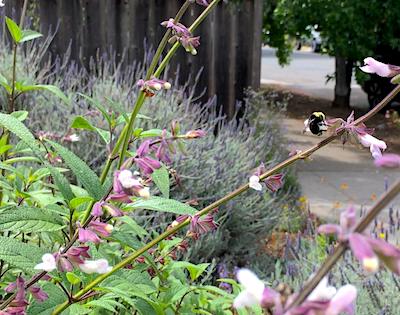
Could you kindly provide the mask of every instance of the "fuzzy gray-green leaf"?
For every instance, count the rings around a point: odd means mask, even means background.
[[[39,247],[29,244],[24,243],[19,240],[11,238],[0,236],[0,259],[13,266],[21,269],[30,274],[34,273],[34,266],[41,262],[41,258],[45,251]]]
[[[158,187],[164,198],[169,199],[170,186],[169,175],[167,168],[163,165],[161,168],[154,170],[154,171],[151,175],[153,181],[157,187]]]
[[[91,170],[89,166],[77,156],[75,154],[59,144],[48,140],[58,154],[62,157],[65,162],[85,188],[91,196],[97,200],[101,199],[104,193],[104,189],[100,182],[99,178],[93,170]]]
[[[51,212],[47,210],[37,208],[29,207],[17,207],[6,210],[0,213],[0,230],[5,231],[22,232],[26,233],[45,232],[57,231],[63,228],[62,221]]]
[[[128,205],[127,206],[128,209],[144,209],[164,212],[168,212],[177,214],[182,215],[193,215],[196,213],[196,209],[188,205],[175,200],[158,197],[153,196],[149,199],[142,199]]]

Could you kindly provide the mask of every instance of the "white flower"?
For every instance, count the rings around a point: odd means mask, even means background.
[[[361,135],[358,135],[361,144],[365,147],[369,147],[372,155],[374,159],[378,158],[382,156],[382,154],[381,150],[386,150],[387,146],[385,142],[376,138],[369,134],[365,134]]]
[[[256,305],[256,304],[260,305],[262,301],[265,288],[264,283],[251,271],[247,269],[240,269],[237,273],[237,278],[239,282],[244,288],[244,289],[235,299],[233,303],[234,308],[240,308],[248,306]]]
[[[52,254],[48,253],[47,253],[42,256],[42,263],[37,264],[34,268],[34,269],[39,270],[43,270],[49,272],[54,270],[57,269],[55,257]]]
[[[4,7],[5,5],[4,0],[0,0],[0,7]]]
[[[110,266],[109,265],[107,260],[105,259],[100,259],[96,260],[85,260],[84,263],[79,265],[80,269],[85,273],[90,274],[94,273],[103,274],[108,272],[111,271],[112,267]]]
[[[77,142],[81,139],[80,138],[77,134],[72,134],[69,136],[69,140],[72,142]]]
[[[150,197],[150,191],[149,187],[145,187],[141,189],[138,192],[139,196],[145,199],[151,198]]]
[[[260,184],[260,180],[258,176],[254,175],[249,178],[249,187],[254,189],[258,191],[261,191],[262,189],[262,185]]]
[[[118,179],[124,189],[129,189],[135,186],[140,186],[141,184],[139,180],[133,177],[133,175],[131,171],[129,170],[123,170],[119,173],[118,178]]]
[[[328,281],[327,277],[324,277],[317,286],[312,292],[307,299],[307,300],[312,301],[324,301],[331,300],[336,293],[336,288],[332,286],[328,286]]]

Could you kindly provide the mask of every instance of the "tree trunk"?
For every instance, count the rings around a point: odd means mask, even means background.
[[[352,60],[348,60],[344,57],[336,56],[335,61],[335,65],[336,69],[335,74],[335,91],[334,100],[332,104],[333,107],[350,107],[351,82],[352,76],[353,62]]]

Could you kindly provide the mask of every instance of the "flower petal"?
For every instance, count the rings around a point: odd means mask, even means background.
[[[354,314],[355,308],[355,302],[357,295],[357,289],[352,285],[345,285],[339,289],[334,297],[332,298],[328,308],[325,314],[328,315],[338,315],[343,312],[344,312],[350,315]]]
[[[242,268],[244,269],[239,269],[236,276],[240,284],[244,286],[245,290],[251,293],[256,300],[257,300],[260,304],[262,299],[265,287],[264,283],[251,271],[248,269]]]
[[[352,233],[349,237],[349,244],[354,256],[361,262],[365,271],[370,272],[376,272],[379,267],[379,263],[378,259],[373,250],[366,237],[358,233]]]

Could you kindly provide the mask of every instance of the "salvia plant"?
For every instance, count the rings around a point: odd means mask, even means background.
[[[160,91],[172,89],[172,84],[160,77],[179,46],[195,56],[201,40],[194,32],[221,0],[186,0],[174,18],[160,24],[167,29],[142,79],[135,83],[138,93],[134,105],[128,112],[111,99],[105,104],[81,93],[102,117],[102,127],[91,123],[87,117],[79,116],[74,119],[72,127],[97,133],[106,145],[100,176],[71,150],[65,144],[79,142],[79,136],[69,130],[64,134],[34,133],[23,123],[30,114],[16,107],[18,97],[34,91],[53,94],[60,99],[60,106],[68,106],[71,101],[58,87],[19,80],[17,76],[18,52],[23,43],[41,37],[40,33],[23,29],[27,0],[24,5],[19,25],[7,17],[5,22],[12,41],[12,72],[0,75],[0,83],[7,95],[5,112],[0,114],[1,135],[0,224],[0,285],[1,289],[0,314],[104,314],[245,314],[249,313],[284,314],[353,314],[357,293],[356,287],[349,283],[337,289],[330,284],[325,276],[349,248],[366,273],[378,272],[381,262],[394,273],[400,273],[400,250],[383,239],[363,232],[377,215],[400,190],[400,182],[395,183],[359,221],[352,206],[342,213],[339,225],[326,224],[318,228],[319,233],[337,236],[335,246],[320,268],[313,273],[297,293],[284,286],[270,288],[250,270],[242,268],[235,271],[238,284],[222,264],[216,269],[220,279],[213,285],[208,282],[214,266],[207,262],[195,264],[180,258],[203,237],[219,228],[215,218],[222,205],[249,190],[276,193],[286,181],[282,170],[296,161],[309,158],[314,152],[338,138],[344,142],[356,141],[369,148],[378,167],[399,167],[399,156],[381,154],[386,148],[385,142],[374,137],[364,123],[388,103],[400,90],[399,85],[377,107],[356,120],[352,113],[345,121],[341,118],[326,120],[324,113],[313,113],[305,123],[305,130],[318,135],[328,131],[332,134],[308,150],[294,150],[286,160],[274,166],[267,160],[247,171],[248,179],[246,183],[200,209],[194,201],[183,202],[170,198],[171,186],[179,184],[179,173],[169,167],[176,155],[186,151],[184,145],[208,136],[204,130],[198,128],[183,130],[176,121],[161,129],[149,129],[138,125],[141,108]],[[174,218],[161,232],[138,223],[131,214],[142,211],[156,217],[158,213],[170,213]],[[367,58],[363,71],[393,78],[394,83],[398,82],[399,68]],[[179,21],[191,5],[201,5],[205,8],[189,28]],[[74,176],[65,176],[70,171]]]

